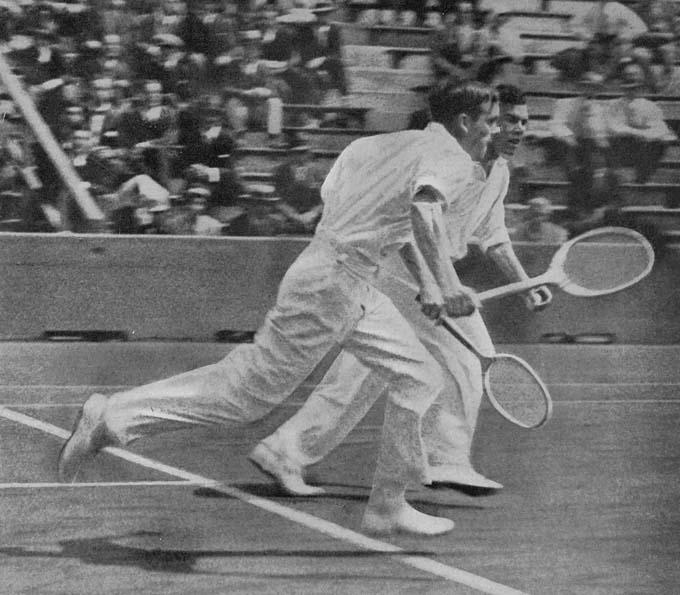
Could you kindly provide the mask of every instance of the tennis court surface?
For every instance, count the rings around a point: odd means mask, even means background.
[[[174,593],[390,593],[670,594],[680,592],[680,464],[680,348],[675,346],[632,346],[524,345],[499,348],[525,357],[548,383],[556,403],[552,422],[530,432],[513,427],[484,405],[474,450],[477,469],[506,486],[497,495],[475,496],[451,490],[414,489],[409,498],[419,509],[453,518],[457,527],[447,536],[429,539],[407,537],[369,538],[359,533],[359,523],[370,486],[382,415],[380,402],[338,450],[313,469],[313,481],[327,486],[328,496],[311,499],[285,497],[244,457],[253,445],[293,412],[304,397],[305,387],[262,423],[236,430],[214,429],[170,434],[132,445],[130,450],[101,454],[96,465],[81,472],[77,485],[57,484],[55,459],[84,399],[95,390],[107,392],[215,361],[230,349],[229,344],[156,342],[152,343],[1,342],[2,379],[0,387],[0,592],[9,594]]]

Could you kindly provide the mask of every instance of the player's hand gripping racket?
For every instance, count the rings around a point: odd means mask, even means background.
[[[497,412],[510,422],[521,427],[530,429],[539,427],[548,421],[552,414],[552,401],[548,389],[536,373],[526,361],[514,355],[501,353],[490,356],[481,353],[450,319],[442,317],[439,323],[479,359],[482,371],[484,393]]]
[[[566,292],[578,297],[595,297],[618,292],[635,284],[648,275],[654,264],[654,252],[651,245],[644,236],[633,230],[621,227],[603,227],[583,233],[563,244],[554,255],[547,271],[536,277],[502,286],[478,293],[479,300],[484,301],[518,293],[543,285],[555,285]]]

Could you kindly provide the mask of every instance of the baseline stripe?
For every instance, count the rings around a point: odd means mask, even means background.
[[[190,482],[181,480],[176,480],[154,481],[150,480],[148,481],[118,482],[82,482],[78,483],[42,482],[30,482],[0,483],[0,490],[9,489],[60,489],[96,488],[103,487],[138,487],[161,486],[194,486],[199,485],[194,482]]]
[[[526,593],[479,576],[422,556],[402,555],[406,552],[400,547],[374,539],[336,524],[248,493],[222,483],[130,452],[120,448],[106,447],[104,451],[135,464],[179,478],[205,487],[209,487],[225,495],[229,496],[333,538],[372,551],[395,554],[395,561],[447,580],[470,587],[488,595],[526,595]],[[65,440],[70,436],[70,432],[53,425],[0,406],[0,416]]]

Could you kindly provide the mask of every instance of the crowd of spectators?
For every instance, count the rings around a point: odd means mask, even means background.
[[[576,233],[609,222],[623,204],[619,190],[623,183],[646,184],[657,169],[669,145],[677,140],[677,135],[665,122],[663,112],[657,104],[643,96],[646,89],[646,79],[643,67],[633,60],[627,60],[621,67],[619,80],[623,95],[613,99],[598,98],[596,94],[602,90],[602,85],[589,79],[581,80],[582,92],[579,96],[557,99],[549,125],[550,135],[545,141],[548,160],[559,164],[566,178],[570,182],[567,199],[568,214],[572,231]]]
[[[559,52],[550,63],[558,70],[563,80],[576,81],[584,78],[615,84],[618,80],[622,63],[633,60],[644,70],[646,86],[653,92],[671,91],[677,84],[674,77],[674,65],[678,58],[677,38],[680,33],[680,7],[678,3],[665,0],[652,0],[629,5],[599,0],[590,12],[573,24],[572,30],[582,42],[582,46],[576,46]]]
[[[284,113],[283,104],[341,104],[348,93],[338,33],[328,22],[342,18],[343,5],[296,0],[89,0],[88,4],[29,0],[0,0],[0,40],[6,49],[4,53],[92,197],[106,215],[109,230],[120,233],[267,235],[312,232],[320,214],[320,173],[312,165],[311,153],[292,136],[284,134],[284,127],[341,125],[336,116],[296,110]],[[621,182],[649,182],[669,143],[677,138],[664,122],[660,108],[641,95],[659,90],[675,60],[675,31],[680,21],[675,3],[656,1],[644,3],[645,34],[632,34],[624,20],[604,10],[610,3],[601,1],[584,21],[585,48],[565,51],[554,60],[564,76],[581,86],[583,96],[556,101],[546,146],[548,156],[563,167],[570,184],[567,226],[572,233],[603,222],[616,206]],[[451,0],[389,0],[382,9],[363,9],[358,20],[360,24],[415,25],[433,28],[431,60],[435,82],[451,77],[476,79],[494,85],[504,79],[506,64],[522,62],[520,38],[505,27],[505,17],[488,8],[489,3]],[[34,137],[10,95],[3,92],[0,96],[0,218],[4,228],[26,231],[85,229],[85,224],[54,164]],[[235,157],[247,132],[259,131],[258,142],[278,151],[278,166],[266,182],[251,183]],[[528,210],[528,236],[544,229],[549,208],[542,204]],[[612,84],[625,91],[621,99],[603,100],[596,95]],[[426,123],[427,113],[418,113],[412,124],[419,127]]]
[[[139,233],[257,233],[261,225],[250,225],[263,210],[275,214],[278,225],[265,226],[267,233],[286,233],[308,227],[318,212],[318,195],[286,204],[289,193],[273,196],[276,187],[249,186],[232,155],[244,142],[245,132],[262,132],[263,142],[274,148],[286,148],[297,141],[282,134],[283,126],[322,125],[312,113],[296,112],[288,119],[282,108],[285,103],[312,104],[342,102],[347,90],[337,37],[328,22],[336,7],[326,4],[303,8],[290,2],[251,2],[240,0],[91,0],[87,3],[64,3],[41,0],[0,1],[0,38],[5,56],[92,197],[106,215],[113,231]],[[69,192],[57,170],[31,132],[11,96],[3,91],[0,126],[0,192],[4,192],[0,218],[21,230],[80,229],[77,209],[67,209]]]

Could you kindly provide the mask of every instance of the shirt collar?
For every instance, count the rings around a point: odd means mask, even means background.
[[[442,142],[449,144],[449,147],[462,154],[470,161],[472,160],[468,153],[463,149],[457,140],[445,127],[445,126],[438,122],[430,122],[425,129],[425,131],[436,136],[441,139]]]

